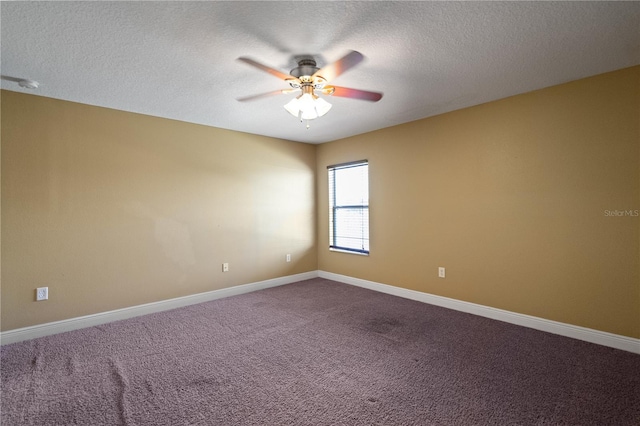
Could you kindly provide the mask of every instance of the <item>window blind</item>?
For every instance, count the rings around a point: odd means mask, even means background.
[[[330,232],[330,249],[369,254],[369,201],[368,164],[366,160],[356,162],[330,166],[328,170],[330,221],[329,226]]]

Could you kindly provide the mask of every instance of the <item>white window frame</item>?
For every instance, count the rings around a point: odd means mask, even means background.
[[[328,166],[329,222],[329,250],[368,256],[370,252],[369,241],[369,199],[368,176],[369,165],[367,159],[351,162]],[[366,179],[361,188],[357,189],[362,191],[360,202],[351,202],[345,205],[339,204],[336,199],[337,188],[340,184],[340,170],[365,166]],[[350,222],[340,223],[339,216],[341,211],[354,213]]]

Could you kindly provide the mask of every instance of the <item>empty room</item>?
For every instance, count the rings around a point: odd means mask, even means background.
[[[204,2],[4,2],[0,3],[1,270],[0,305],[0,425],[639,425],[640,415],[640,2]]]

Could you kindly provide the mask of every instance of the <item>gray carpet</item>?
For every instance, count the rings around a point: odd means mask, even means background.
[[[1,347],[1,425],[480,425],[640,425],[640,355],[633,354],[325,280],[315,279],[183,308]]]

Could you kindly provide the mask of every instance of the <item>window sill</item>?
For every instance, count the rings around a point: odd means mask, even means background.
[[[350,254],[362,256],[369,256],[369,253],[364,253],[346,250],[340,249],[330,248],[328,249],[332,252],[336,252]]]

